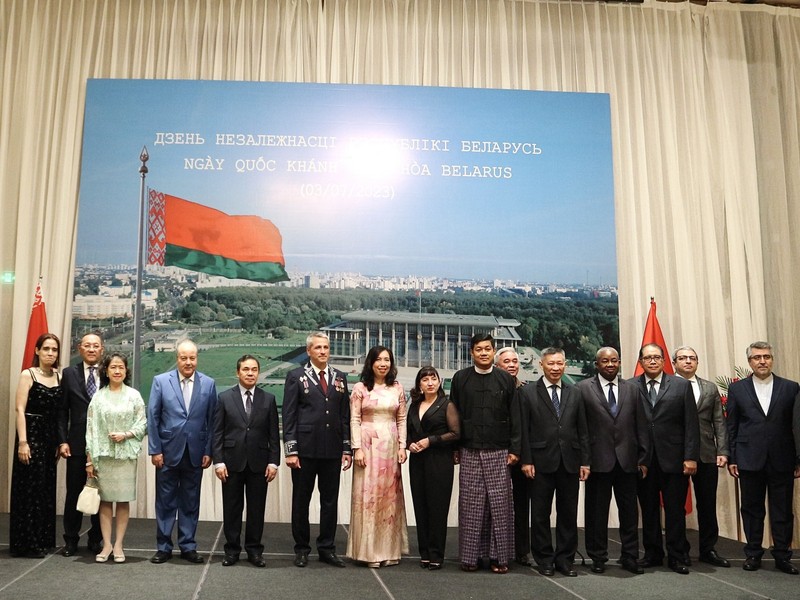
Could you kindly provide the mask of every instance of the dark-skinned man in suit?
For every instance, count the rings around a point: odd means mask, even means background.
[[[608,559],[608,521],[612,490],[617,504],[621,547],[620,565],[632,574],[643,574],[643,568],[637,564],[639,548],[638,526],[637,483],[639,477],[646,478],[650,452],[649,429],[640,391],[637,386],[619,378],[620,362],[618,351],[610,346],[597,350],[595,364],[598,372],[596,376],[579,382],[576,387],[580,392],[584,403],[591,447],[591,476],[585,482],[585,541],[587,553],[592,560],[592,573],[603,573]]]
[[[566,366],[565,352],[559,348],[547,348],[542,351],[540,366],[544,375],[537,382],[528,384],[518,390],[522,420],[522,471],[528,477],[532,508],[531,545],[533,557],[543,575],[552,576],[556,570],[568,577],[577,576],[573,564],[578,542],[577,513],[580,481],[586,481],[590,472],[590,448],[584,405],[578,390],[561,380]],[[557,513],[555,550],[552,544],[550,517],[554,494]]]
[[[746,537],[744,571],[756,571],[761,567],[765,515],[765,495],[768,499],[770,523],[773,541],[772,553],[776,568],[788,574],[797,575],[799,570],[791,563],[792,552],[794,479],[800,478],[800,387],[798,383],[772,374],[773,354],[771,345],[766,342],[753,342],[747,350],[748,363],[754,375],[731,384],[728,391],[727,418],[730,448],[729,473],[739,480],[741,491],[741,514]]]

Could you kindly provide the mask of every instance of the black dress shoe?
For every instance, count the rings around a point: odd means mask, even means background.
[[[633,574],[639,575],[644,573],[643,567],[638,564],[636,560],[630,559],[624,559],[620,561],[620,563],[623,569]]]
[[[550,565],[540,565],[539,567],[539,571],[541,575],[548,576],[553,576],[555,571],[554,567],[551,563]]]
[[[319,556],[319,560],[333,566],[342,568],[346,566],[343,560],[337,555],[333,552],[320,552]]]
[[[77,553],[77,544],[73,542],[69,542],[65,544],[62,554],[66,557],[72,556]]]
[[[761,559],[754,557],[748,557],[745,561],[742,568],[746,571],[756,571],[760,569],[761,565]]]
[[[788,574],[793,575],[798,575],[798,570],[789,560],[785,559],[775,559],[775,567],[781,571]]]
[[[560,564],[555,568],[563,575],[569,577],[577,577],[577,573],[572,567],[572,565],[568,564]]]
[[[266,562],[261,554],[254,554],[252,555],[248,555],[248,561],[252,564],[257,567],[262,568],[266,566]]]
[[[294,565],[297,567],[306,567],[308,563],[308,553],[303,552],[299,552],[295,554]]]
[[[685,566],[689,567],[692,566],[692,562],[691,558],[687,555],[678,561],[680,562]]]
[[[604,573],[605,571],[605,565],[603,561],[596,561],[598,560],[592,562],[591,571],[594,573]]]
[[[680,561],[673,559],[668,560],[668,565],[670,569],[679,574],[685,575],[689,574],[689,569]]]
[[[190,550],[188,551],[182,551],[180,555],[182,559],[194,564],[199,564],[204,562],[204,559],[194,550]]]
[[[159,550],[151,557],[150,562],[156,564],[160,564],[164,563],[172,558],[172,552],[161,551]]]
[[[90,542],[87,544],[87,548],[91,554],[100,554],[103,549],[103,545],[102,540],[98,542]]]
[[[728,560],[720,556],[714,549],[708,552],[700,555],[699,560],[717,567],[722,567],[729,568],[730,564]]]
[[[644,568],[650,568],[664,565],[663,564],[663,559],[659,559],[647,557],[638,560],[638,565]]]
[[[222,566],[231,566],[237,563],[239,559],[238,556],[229,555],[225,555],[222,561]]]

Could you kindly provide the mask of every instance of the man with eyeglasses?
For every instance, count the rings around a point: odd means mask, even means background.
[[[768,497],[770,525],[773,541],[772,553],[776,568],[788,574],[797,575],[799,570],[791,563],[792,552],[794,479],[800,478],[800,389],[798,383],[772,374],[773,354],[771,345],[766,342],[753,342],[747,349],[747,359],[754,376],[730,384],[728,392],[727,419],[730,448],[729,473],[739,480],[741,491],[741,512],[746,539],[744,571],[757,571],[760,567],[764,549],[762,545],[765,515],[765,496]]]
[[[699,363],[697,353],[689,346],[682,346],[673,351],[672,360],[676,374],[690,382],[697,407],[700,431],[700,460],[697,467],[697,471],[691,478],[695,493],[699,533],[699,560],[718,567],[730,567],[729,561],[717,553],[715,548],[719,535],[719,530],[716,509],[717,502],[718,470],[727,466],[729,453],[727,431],[723,414],[719,391],[714,383],[696,376]],[[688,556],[690,546],[687,539],[686,552]]]
[[[664,554],[661,526],[661,500],[664,508],[666,548],[669,568],[680,574],[688,574],[691,562],[686,552],[685,502],[688,488],[689,476],[696,472],[699,455],[699,427],[696,406],[690,384],[682,378],[664,373],[664,351],[658,344],[646,344],[639,351],[639,361],[645,373],[632,380],[644,395],[642,402],[649,422],[652,457],[647,477],[639,482],[638,495],[642,511],[642,529],[644,556],[639,565],[645,568],[663,565]]]
[[[591,447],[591,476],[585,482],[585,542],[587,553],[592,560],[592,573],[603,573],[608,559],[608,520],[612,491],[615,498],[619,516],[619,533],[621,545],[620,565],[632,574],[643,574],[643,568],[637,564],[639,548],[638,526],[637,483],[639,477],[646,477],[650,450],[648,421],[645,415],[641,393],[637,386],[619,378],[620,362],[618,351],[611,347],[602,347],[597,351],[595,364],[598,372],[596,376],[582,381],[576,385],[584,402]]]

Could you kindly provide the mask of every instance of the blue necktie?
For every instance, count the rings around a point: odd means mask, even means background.
[[[612,416],[617,417],[618,408],[615,396],[613,389],[614,385],[613,383],[609,383],[608,394],[608,403]]]
[[[560,416],[560,401],[558,395],[558,386],[552,384],[551,388],[552,392],[552,402],[556,412],[557,416],[561,417]]]
[[[89,366],[89,376],[86,382],[86,387],[88,398],[89,396],[90,400],[97,390],[97,387],[94,375],[95,366]]]

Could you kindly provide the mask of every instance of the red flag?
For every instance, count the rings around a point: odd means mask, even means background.
[[[674,370],[669,359],[669,353],[656,314],[656,303],[653,297],[651,297],[651,303],[640,348],[647,344],[653,343],[659,345],[663,350],[665,354],[664,359],[664,371],[669,374],[674,374]],[[641,375],[644,371],[640,363],[637,361],[634,377]]]
[[[664,372],[674,375],[674,370],[671,362],[669,358],[669,352],[665,342],[664,337],[657,318],[656,311],[656,303],[653,297],[651,297],[651,304],[645,326],[645,329],[640,348],[648,344],[658,344],[663,350],[664,354]],[[691,485],[687,489],[687,493],[685,505],[685,513],[689,514],[693,511]],[[637,362],[634,378],[640,375],[644,372],[640,362]]]
[[[29,322],[28,330],[25,348],[23,357],[22,370],[33,366],[33,360],[36,342],[41,335],[48,332],[48,328],[45,304],[42,291],[41,281],[39,281],[35,291],[33,304]]]

